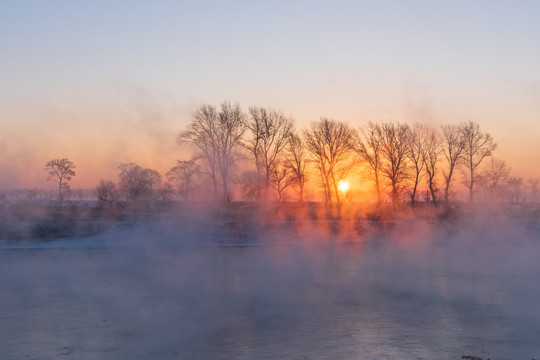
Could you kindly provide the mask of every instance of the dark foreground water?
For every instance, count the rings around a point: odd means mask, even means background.
[[[465,229],[454,224],[441,229],[412,226],[349,243],[320,242],[315,245],[304,232],[287,245],[254,247],[214,247],[183,245],[178,227],[163,237],[158,228],[133,232],[134,246],[95,248],[0,249],[0,359],[459,359],[464,355],[495,359],[531,359],[540,357],[540,245],[537,230],[511,224],[497,228],[484,225]]]

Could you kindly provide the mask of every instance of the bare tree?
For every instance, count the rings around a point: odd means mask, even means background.
[[[410,134],[408,140],[408,152],[407,157],[412,166],[412,186],[409,192],[412,207],[414,207],[418,186],[422,177],[422,172],[426,163],[423,160],[424,149],[426,140],[425,141],[426,133],[425,126],[416,122],[410,129]]]
[[[527,185],[531,194],[533,203],[534,202],[538,202],[539,197],[540,183],[540,179],[536,178],[532,178],[527,180]]]
[[[144,169],[144,174],[147,180],[150,199],[154,200],[156,199],[161,186],[162,178],[161,174],[156,170],[152,169]]]
[[[211,105],[203,104],[193,113],[193,119],[187,129],[179,133],[176,140],[180,144],[191,144],[197,148],[203,158],[207,161],[208,169],[208,174],[211,179],[213,185],[214,199],[217,200],[218,192],[218,154],[220,150],[218,139],[221,135],[223,131],[219,127],[219,116],[215,107]]]
[[[175,190],[173,186],[170,182],[167,181],[159,188],[158,193],[158,198],[159,200],[164,202],[172,200],[174,193],[175,195]]]
[[[293,180],[293,183],[297,185],[299,190],[299,201],[303,203],[304,189],[306,178],[307,157],[305,153],[301,138],[296,134],[291,132],[288,139],[284,160],[286,165],[290,169]]]
[[[366,162],[373,176],[377,197],[378,204],[380,205],[382,201],[381,192],[381,167],[382,159],[381,161],[382,143],[382,132],[380,124],[369,122],[365,127],[361,127],[357,141],[357,151],[361,159]]]
[[[283,193],[285,189],[294,183],[295,178],[291,176],[291,169],[284,164],[278,163],[273,168],[271,175],[271,184],[278,193],[278,201],[281,202],[283,197]]]
[[[409,148],[410,128],[407,124],[394,122],[383,122],[381,126],[382,141],[381,142],[381,153],[383,161],[381,167],[382,174],[386,177],[390,184],[391,188],[392,202],[395,209],[399,205],[400,195],[404,185],[405,181],[409,178],[409,174],[407,170],[407,161],[409,154]]]
[[[523,183],[523,179],[520,177],[512,177],[508,179],[508,183],[510,192],[510,201],[513,202],[520,202],[521,196],[522,187]]]
[[[425,165],[425,170],[427,177],[427,182],[429,194],[433,203],[437,203],[437,193],[439,190],[437,184],[436,177],[438,173],[438,167],[440,155],[442,151],[440,134],[438,132],[436,128],[426,127],[425,130],[425,139],[422,157]]]
[[[446,161],[447,167],[443,173],[444,181],[445,179],[444,200],[447,205],[448,204],[449,194],[451,187],[454,173],[461,160],[464,147],[465,146],[463,133],[461,125],[450,124],[452,125],[441,125],[441,144],[442,152]]]
[[[223,102],[219,114],[219,120],[217,130],[217,163],[220,171],[224,200],[230,201],[230,196],[228,188],[228,181],[230,173],[230,169],[234,162],[237,156],[237,151],[242,143],[242,137],[246,129],[245,122],[245,115],[242,111],[238,103],[232,104],[229,102]]]
[[[161,181],[161,175],[156,170],[150,169],[145,169],[134,163],[128,163],[126,164],[121,164],[119,167],[120,172],[119,177],[120,181],[119,182],[120,188],[125,192],[128,199],[131,200],[136,200],[145,197],[151,200],[154,190],[158,188]]]
[[[100,180],[100,182],[96,188],[95,191],[100,206],[103,204],[107,204],[110,209],[118,198],[118,192],[115,184],[111,181]]]
[[[64,200],[71,200],[74,193],[69,184],[64,185],[62,195],[62,196]]]
[[[475,184],[478,175],[477,168],[485,158],[491,156],[497,145],[489,133],[482,132],[479,125],[475,122],[469,121],[461,126],[462,137],[464,141],[463,154],[463,162],[466,169],[464,172],[464,184],[469,190],[469,198],[471,203],[474,202]]]
[[[69,181],[71,181],[72,177],[76,174],[74,170],[76,168],[75,164],[66,158],[60,159],[54,159],[47,162],[44,169],[48,174],[47,181],[53,181],[58,183],[58,198],[61,202],[63,200],[62,187],[67,186]]]
[[[488,192],[492,200],[499,198],[503,195],[511,170],[504,160],[498,159],[491,157],[488,167],[482,175]]]
[[[196,159],[192,159],[190,160],[177,160],[177,164],[172,168],[168,171],[166,175],[168,180],[177,184],[179,194],[183,195],[184,201],[188,201],[189,195],[192,191],[194,177],[199,173],[199,167],[196,162]]]
[[[180,132],[177,138],[177,143],[182,144],[187,143],[195,146],[207,161],[209,168],[209,175],[212,180],[214,188],[214,196],[217,200],[218,186],[218,178],[221,182],[223,193],[223,200],[230,200],[228,186],[228,182],[230,173],[230,169],[236,158],[238,149],[241,144],[242,136],[245,131],[245,117],[240,108],[239,104],[232,104],[224,101],[221,105],[221,110],[218,114],[215,107],[210,105],[202,105],[193,115],[193,120],[186,130]]]
[[[355,138],[357,135],[354,129],[344,122],[340,122],[333,119],[321,118],[321,120],[311,123],[310,129],[305,129],[303,133],[304,136],[306,149],[310,152],[320,174],[325,197],[325,202],[331,202],[334,194],[336,202],[340,203],[340,197],[338,189],[338,183],[346,177],[353,167],[354,161]]]
[[[260,180],[258,175],[255,171],[247,170],[242,173],[240,177],[240,182],[241,186],[242,196],[245,199],[252,200],[257,199],[259,186],[260,186]]]
[[[245,146],[253,156],[258,176],[263,182],[262,194],[266,199],[268,190],[271,184],[271,178],[275,172],[280,155],[285,148],[290,135],[293,129],[293,123],[292,119],[288,118],[281,112],[261,107],[249,107],[250,118],[247,125],[250,135],[245,144]],[[259,198],[261,194],[259,190],[258,194]]]

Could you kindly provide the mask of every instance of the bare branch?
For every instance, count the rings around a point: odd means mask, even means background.
[[[71,181],[72,177],[76,174],[74,170],[76,168],[75,164],[66,158],[60,159],[54,159],[47,162],[44,169],[48,174],[47,181],[54,181],[58,183],[58,198],[61,202],[63,200],[62,187],[67,186],[69,181]]]

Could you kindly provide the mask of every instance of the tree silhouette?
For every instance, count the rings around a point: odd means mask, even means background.
[[[240,108],[239,104],[232,104],[224,101],[221,105],[221,110],[218,114],[215,107],[210,105],[202,105],[193,115],[193,120],[186,130],[180,132],[176,139],[179,144],[189,143],[193,145],[200,151],[202,156],[207,160],[210,170],[209,174],[212,180],[214,187],[214,196],[217,200],[218,174],[223,190],[223,199],[229,201],[230,199],[228,187],[228,182],[230,173],[230,169],[236,158],[238,149],[242,142],[242,137],[246,129],[245,122],[245,117]]]
[[[290,133],[287,144],[285,156],[285,164],[290,169],[293,180],[293,183],[297,185],[299,190],[299,201],[303,203],[305,183],[307,179],[306,177],[307,157],[304,151],[304,147],[301,138],[294,133]]]
[[[120,179],[119,185],[126,195],[129,200],[137,200],[144,197],[151,199],[153,195],[153,191],[156,190],[161,182],[161,175],[156,170],[143,168],[139,165],[134,163],[128,163],[126,164],[122,164],[118,167],[120,171],[119,177]]]
[[[169,181],[173,181],[177,184],[179,193],[183,195],[184,201],[188,201],[189,194],[192,190],[194,177],[199,173],[199,167],[196,163],[196,159],[189,160],[177,160],[177,165],[170,169],[167,173],[167,177]]]
[[[117,200],[118,196],[118,192],[114,183],[110,181],[101,180],[95,190],[98,200],[100,204],[108,204],[110,210],[113,206],[113,203]]]
[[[464,172],[464,184],[469,190],[469,199],[471,203],[474,202],[474,195],[476,188],[475,183],[479,175],[477,169],[485,158],[491,156],[497,145],[489,133],[482,132],[479,125],[474,122],[470,121],[462,125],[461,129],[464,146],[463,147],[463,162],[466,169]]]
[[[483,178],[491,199],[493,200],[501,197],[506,187],[511,170],[504,160],[498,159],[492,157],[487,168],[483,174]]]
[[[435,203],[437,202],[437,197],[436,195],[439,190],[437,186],[436,177],[438,173],[438,167],[440,155],[442,151],[441,144],[441,138],[436,128],[430,127],[425,127],[425,134],[423,152],[423,161],[425,165],[425,170],[427,177],[427,182],[429,194],[431,196],[431,200]]]
[[[278,162],[273,168],[271,175],[271,184],[273,188],[277,191],[278,195],[278,201],[281,202],[283,198],[283,193],[286,188],[292,184],[293,184],[296,178],[292,176],[290,167],[287,166],[281,162]]]
[[[377,199],[379,206],[382,202],[381,191],[381,165],[382,161],[381,157],[382,139],[382,132],[380,124],[370,122],[365,126],[360,128],[359,135],[357,139],[357,145],[356,149],[361,159],[366,163],[372,174],[375,185]]]
[[[523,182],[523,179],[520,177],[512,177],[508,179],[508,180],[510,200],[511,202],[515,202],[519,203],[521,198],[521,194]]]
[[[531,194],[533,203],[534,202],[538,202],[540,186],[540,179],[536,178],[532,178],[527,180],[527,185]]]
[[[258,176],[263,182],[262,195],[266,199],[268,190],[271,184],[271,178],[274,177],[281,154],[285,148],[290,135],[293,129],[293,123],[292,119],[288,118],[281,112],[261,107],[249,107],[250,120],[246,123],[250,135],[245,144],[245,146],[253,156]],[[257,196],[261,196],[260,190]]]
[[[76,168],[75,164],[66,158],[60,159],[54,159],[47,162],[44,169],[48,174],[47,181],[53,181],[58,183],[58,198],[61,202],[63,199],[62,187],[67,186],[69,181],[71,181],[72,177],[76,174],[74,170]]]
[[[338,183],[346,177],[351,170],[354,164],[355,139],[357,135],[354,129],[346,123],[327,118],[321,118],[321,120],[312,123],[310,128],[303,131],[306,149],[310,152],[320,174],[325,196],[325,202],[332,202],[333,195],[339,204],[340,198],[338,188]]]
[[[441,147],[443,155],[446,160],[447,167],[443,173],[445,182],[444,197],[445,204],[448,204],[450,190],[452,183],[454,173],[461,160],[464,147],[465,146],[463,133],[461,125],[450,124],[452,125],[441,125]]]
[[[393,207],[397,208],[401,191],[402,191],[405,182],[409,177],[407,169],[407,162],[409,154],[409,141],[411,134],[410,128],[407,124],[392,122],[384,122],[381,126],[382,141],[381,142],[381,153],[383,161],[381,168],[383,174],[390,183]]]
[[[408,139],[408,144],[409,150],[407,156],[409,161],[412,165],[412,186],[409,192],[411,202],[411,206],[414,206],[418,187],[423,175],[422,172],[425,166],[423,159],[424,150],[426,133],[424,125],[417,123],[410,128],[410,135]]]

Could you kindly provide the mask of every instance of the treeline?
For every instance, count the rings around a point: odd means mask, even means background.
[[[118,200],[169,200],[176,197],[186,201],[210,197],[214,200],[282,200],[286,198],[304,202],[307,185],[316,192],[319,201],[341,203],[346,199],[346,189],[341,185],[349,176],[356,175],[372,183],[376,201],[380,203],[390,199],[395,208],[405,201],[428,201],[434,203],[450,201],[456,184],[462,184],[468,193],[468,200],[473,203],[480,193],[481,199],[520,202],[527,189],[530,201],[538,202],[539,179],[525,180],[510,176],[511,170],[505,161],[494,157],[497,144],[489,133],[482,130],[478,124],[472,121],[436,126],[421,123],[409,124],[393,121],[371,122],[356,128],[345,122],[324,117],[302,129],[296,128],[294,120],[280,111],[261,106],[251,107],[245,113],[237,103],[224,102],[218,107],[204,103],[194,112],[190,124],[177,134],[176,141],[179,145],[192,149],[195,155],[189,159],[180,159],[163,177],[158,171],[130,163],[120,164],[118,182],[101,180],[95,190],[98,200],[109,204]],[[46,164],[49,178],[58,182],[60,200],[63,188],[74,174],[74,164],[65,159],[55,159]],[[200,191],[201,186],[209,191]]]

